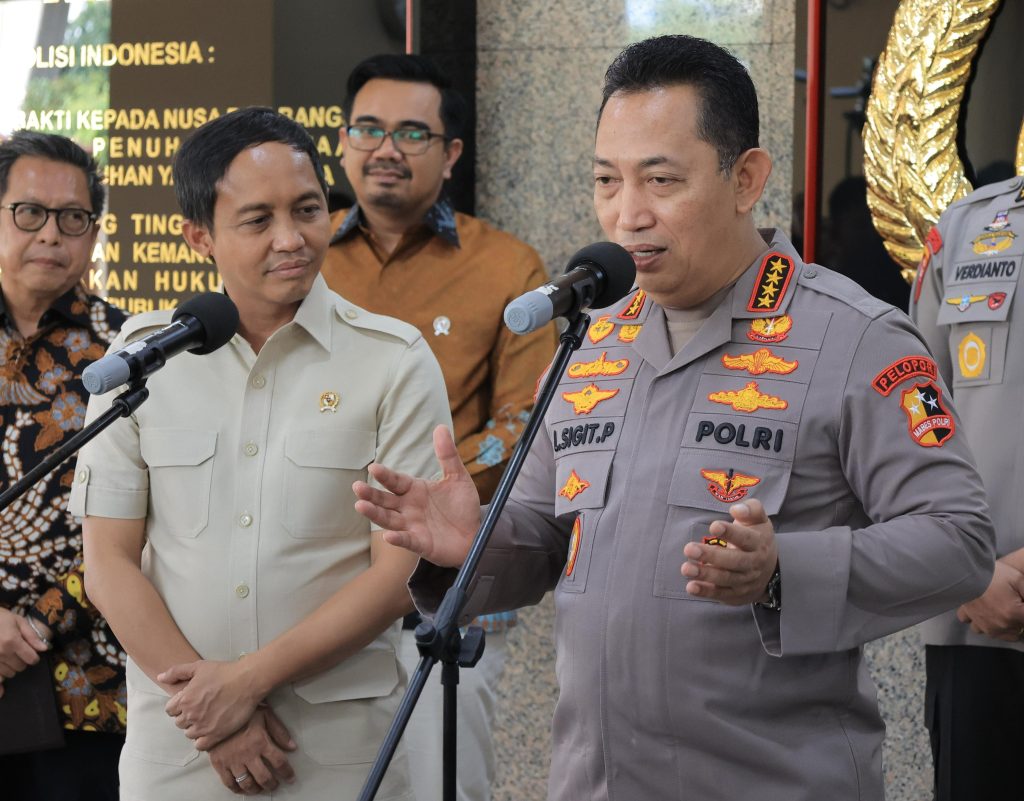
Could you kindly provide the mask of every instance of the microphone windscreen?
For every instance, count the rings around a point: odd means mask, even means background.
[[[592,308],[602,308],[612,305],[624,297],[635,284],[636,267],[632,256],[620,245],[610,242],[596,242],[581,249],[567,262],[566,273],[584,264],[594,264],[601,268],[605,276],[604,286],[592,304]]]
[[[227,295],[221,293],[207,292],[198,295],[186,301],[176,308],[171,320],[176,321],[183,316],[191,316],[199,322],[204,332],[204,341],[196,347],[189,349],[190,353],[201,355],[209,354],[227,343],[237,331],[239,324],[239,316],[237,308]]]

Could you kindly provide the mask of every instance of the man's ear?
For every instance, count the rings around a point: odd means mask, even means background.
[[[762,195],[767,181],[772,169],[772,163],[771,158],[766,151],[760,148],[751,148],[741,154],[732,168],[732,180],[735,188],[737,213],[742,214],[749,213]]]
[[[445,150],[445,163],[443,177],[447,180],[451,179],[452,169],[462,154],[464,145],[463,139],[455,138],[446,143]]]
[[[191,220],[184,220],[182,223],[182,235],[188,245],[196,252],[205,258],[212,258],[214,241],[208,227]]]

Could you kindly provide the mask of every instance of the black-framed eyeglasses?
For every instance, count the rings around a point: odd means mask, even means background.
[[[443,134],[434,133],[427,130],[416,128],[405,128],[388,131],[378,126],[366,125],[351,125],[346,128],[349,143],[354,149],[365,151],[373,151],[380,147],[386,136],[390,136],[395,149],[406,155],[417,155],[425,153],[430,146],[432,140],[436,138],[448,141],[449,137]]]
[[[80,236],[86,233],[97,218],[96,214],[84,209],[71,207],[67,208],[48,208],[41,205],[29,202],[15,202],[2,207],[11,210],[15,225],[21,230],[28,232],[40,231],[45,226],[50,215],[54,214],[59,231],[68,236]]]

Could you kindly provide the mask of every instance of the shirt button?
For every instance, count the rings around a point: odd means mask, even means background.
[[[266,378],[261,374],[257,374],[251,378],[251,384],[254,388],[258,389],[262,389],[266,384]]]
[[[235,588],[235,592],[238,598],[242,599],[247,598],[250,592],[248,587],[245,583],[241,583]]]
[[[816,269],[811,268],[804,271],[804,276],[807,278],[812,278],[816,277],[817,273]]]
[[[245,444],[244,449],[244,453],[248,456],[255,456],[258,452],[258,445],[254,442],[250,441]]]
[[[247,652],[243,651],[241,651],[238,656],[238,659],[241,659],[247,656]]]
[[[79,483],[87,483],[89,476],[89,468],[84,468],[79,471],[77,475],[77,479]]]
[[[344,316],[348,319],[353,320],[357,318],[359,314],[355,310],[350,308],[344,312]]]
[[[249,513],[245,513],[240,516],[239,520],[239,524],[243,527],[248,527],[252,525],[253,518]]]

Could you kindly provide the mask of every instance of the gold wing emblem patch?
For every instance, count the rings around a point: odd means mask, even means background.
[[[756,382],[751,381],[740,391],[721,391],[709,394],[708,399],[713,402],[731,406],[734,410],[749,413],[762,409],[785,410],[788,406],[788,402],[778,397],[766,394],[761,392]]]

